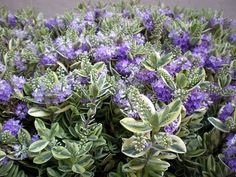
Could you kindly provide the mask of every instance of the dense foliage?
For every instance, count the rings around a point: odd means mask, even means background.
[[[63,176],[104,177],[219,177],[234,176],[236,171],[236,67],[236,35],[230,26],[232,21],[224,19],[220,13],[209,11],[197,11],[185,9],[171,9],[158,7],[145,7],[132,2],[106,6],[99,5],[95,8],[89,8],[83,4],[78,5],[75,12],[68,12],[61,16],[46,19],[30,10],[22,10],[14,14],[4,8],[0,8],[0,166],[0,176],[13,177],[49,176],[56,177]]]

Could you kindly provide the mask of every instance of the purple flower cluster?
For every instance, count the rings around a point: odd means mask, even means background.
[[[96,62],[102,61],[107,62],[113,58],[115,54],[115,52],[114,48],[109,46],[101,45],[100,47],[96,48],[94,55],[94,58]]]
[[[157,99],[164,102],[165,103],[170,103],[172,99],[173,95],[172,97],[173,92],[170,88],[166,86],[166,85],[162,79],[158,79],[160,80],[157,80],[151,84],[152,86],[152,88],[157,97]]]
[[[17,23],[17,21],[16,16],[10,13],[8,15],[8,19],[7,20],[9,25],[13,27],[15,27]]]
[[[189,41],[190,37],[188,32],[184,32],[173,30],[169,33],[169,36],[168,36],[172,41],[173,45],[177,46],[181,48],[182,52],[186,52],[189,48],[190,46]]]
[[[15,136],[17,135],[20,128],[22,128],[22,126],[19,120],[9,119],[5,122],[4,122],[2,130],[3,132],[8,131],[14,136]]]
[[[47,53],[43,55],[40,60],[40,64],[43,65],[49,65],[56,64],[56,63],[58,59],[57,58],[57,54],[55,53]]]
[[[39,102],[43,102],[46,104],[58,104],[64,101],[67,97],[71,95],[72,90],[71,85],[60,83],[56,84],[50,89],[49,89],[42,83],[41,83],[38,88],[36,88],[32,93],[33,98],[34,96],[35,101]]]
[[[182,56],[180,57],[179,57],[171,62],[171,63],[166,66],[167,71],[172,75],[174,75],[178,73],[182,70],[186,70],[191,68],[192,66],[192,65],[191,61],[187,58],[183,56]]]
[[[164,127],[164,131],[169,134],[173,134],[178,128],[178,122],[179,120],[178,119],[172,122],[168,125]]]
[[[12,86],[13,84],[14,88],[20,91],[22,91],[23,87],[26,82],[26,80],[23,76],[19,76],[13,75],[11,80],[12,82]]]
[[[5,80],[1,79],[0,80],[0,103],[5,103],[9,101],[11,96],[13,92],[11,85]]]
[[[224,151],[224,160],[226,164],[230,167],[231,171],[236,172],[236,134],[229,134],[227,138],[227,146],[224,150],[223,153]]]
[[[232,115],[234,111],[234,105],[233,107],[232,103],[228,102],[230,103],[228,103],[221,108],[219,113],[219,117],[221,121],[225,122],[226,121],[228,117],[232,116]]]
[[[156,79],[156,73],[154,71],[150,71],[145,69],[140,71],[136,74],[137,79],[143,82],[149,83],[153,83]]]
[[[146,10],[147,11],[142,12],[138,10],[137,11],[137,15],[139,16],[147,30],[152,31],[154,27],[154,22],[152,17],[151,12]]]
[[[72,41],[73,40],[68,39],[68,38],[66,39],[62,37],[58,37],[55,41],[55,45],[60,54],[64,57],[69,60],[71,60],[75,59],[79,55],[86,51],[86,46],[77,47]],[[54,63],[56,60],[56,55],[54,54],[51,55],[53,56],[46,56],[51,58],[47,59],[48,61],[49,59],[51,64],[52,60]]]
[[[195,90],[192,90],[190,94],[184,103],[185,108],[186,108],[187,115],[191,115],[194,111],[201,108],[202,107],[207,107],[213,102],[210,99],[209,94],[207,92],[197,89],[193,89]]]
[[[22,120],[25,119],[28,113],[28,107],[26,103],[18,103],[15,109],[15,115],[16,115],[18,119]]]

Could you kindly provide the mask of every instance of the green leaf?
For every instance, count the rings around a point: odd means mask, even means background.
[[[172,145],[166,149],[169,151],[177,153],[186,153],[187,151],[185,143],[182,141],[182,139],[175,135],[170,135],[170,136],[172,140]]]
[[[51,151],[52,151],[52,154],[55,159],[59,160],[71,158],[71,154],[65,147],[61,146],[56,146],[54,147],[53,147]]]
[[[132,159],[130,162],[129,160],[128,167],[133,170],[138,171],[143,169],[145,165],[145,160],[143,159]]]
[[[78,109],[74,106],[72,105],[68,105],[64,107],[65,108],[59,109],[59,110],[55,112],[55,114],[59,114],[65,112],[70,109],[73,110],[74,109]]]
[[[41,119],[36,118],[34,124],[37,131],[39,130],[43,130],[47,128],[46,127],[44,123]]]
[[[92,98],[96,98],[99,94],[99,87],[98,89],[97,85],[93,84],[90,84],[89,87],[89,92],[92,97]]]
[[[58,122],[54,123],[53,122],[51,129],[50,128],[50,133],[49,138],[51,139],[55,137],[59,132],[60,127]]]
[[[52,157],[52,155],[50,151],[47,151],[43,152],[35,157],[33,160],[34,163],[37,164],[41,164],[45,163],[51,159]]]
[[[177,74],[176,79],[176,84],[177,88],[183,88],[187,86],[187,78],[184,73],[181,72]]]
[[[161,68],[159,69],[158,70],[158,71],[161,76],[161,77],[165,83],[170,89],[175,90],[176,88],[176,84],[175,86],[174,80],[170,74],[165,69]]]
[[[31,140],[31,137],[29,133],[26,129],[21,128],[18,133],[18,139],[21,144],[25,144],[29,145]]]
[[[79,174],[83,174],[86,170],[85,168],[78,164],[74,164],[72,167],[72,171]]]
[[[28,110],[28,114],[34,117],[47,117],[51,115],[51,112],[48,111],[42,108],[38,107],[33,107]]]
[[[49,176],[56,177],[61,176],[57,171],[50,167],[47,167],[47,172]]]
[[[202,81],[204,81],[206,76],[206,72],[205,72],[204,68],[199,68],[195,69],[193,72],[189,72],[188,77],[189,82],[188,85],[188,89],[192,89],[199,85]]]
[[[229,128],[220,120],[213,117],[209,117],[208,120],[215,128],[223,132],[229,133],[227,132],[229,132]]]
[[[142,121],[138,121],[133,118],[125,118],[120,121],[120,122],[123,127],[130,131],[134,133],[146,133],[151,131],[152,129],[149,124],[145,123]]]
[[[159,127],[163,127],[169,124],[178,118],[181,112],[182,106],[182,102],[178,99],[172,102],[159,112],[158,113],[158,119],[157,121],[159,125]]]
[[[97,69],[99,72],[103,71],[104,66],[105,66],[104,62],[98,62],[94,64],[93,67]]]
[[[76,156],[81,156],[89,152],[91,149],[93,145],[93,142],[88,142],[84,144],[83,144],[81,149],[80,147],[80,150],[76,152]]]
[[[0,150],[0,161],[4,159],[6,157],[6,153],[4,151]]]
[[[136,150],[134,142],[135,142],[135,137],[132,136],[132,137],[128,139],[124,139],[124,141],[122,147],[122,151],[121,149],[122,153],[123,153],[127,156],[129,157],[136,158],[140,157],[146,154],[146,153],[149,148],[147,147],[146,147],[141,151]]]
[[[34,152],[39,152],[45,148],[46,148],[49,143],[49,141],[45,140],[39,140],[37,141],[36,141],[29,146],[29,151]]]

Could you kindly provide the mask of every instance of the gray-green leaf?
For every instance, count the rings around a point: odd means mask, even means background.
[[[220,120],[213,117],[209,117],[208,120],[215,128],[223,132],[229,133],[227,132],[229,132],[229,128]]]

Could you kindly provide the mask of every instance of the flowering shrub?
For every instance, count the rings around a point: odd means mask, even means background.
[[[0,10],[0,169],[0,176],[25,177],[35,176],[70,177],[74,176],[89,177],[95,176],[126,177],[219,177],[234,176],[236,171],[236,59],[236,36],[230,26],[231,22],[216,12],[179,9],[172,10],[154,7],[149,8],[133,3],[120,3],[113,6],[99,6],[93,9],[82,4],[78,5],[76,12],[67,12],[62,16],[46,19],[30,10],[11,13],[4,8]]]

